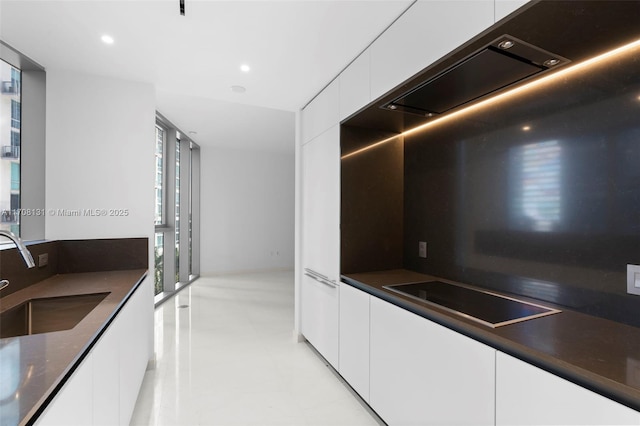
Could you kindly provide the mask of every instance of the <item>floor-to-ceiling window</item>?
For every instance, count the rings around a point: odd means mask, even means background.
[[[176,195],[175,200],[175,235],[175,281],[180,282],[180,277],[179,273],[180,269],[180,251],[179,247],[180,243],[180,207],[181,203],[180,190],[180,178],[181,144],[179,139],[175,145],[176,158],[175,156],[175,191]]]
[[[25,240],[42,240],[45,236],[45,144],[46,74],[44,68],[0,40],[0,229],[12,232]],[[0,244],[6,243],[3,237]]]
[[[165,166],[164,162],[165,136],[166,130],[162,127],[156,124],[155,135],[155,219],[154,223],[156,227],[154,247],[155,294],[161,293],[164,289],[164,236],[162,229],[165,225],[165,214],[164,202],[165,198],[164,191],[164,174]]]
[[[0,169],[0,218],[0,229],[10,231],[18,235],[20,234],[20,165],[21,125],[21,70],[0,59],[0,79],[1,83],[0,98],[0,117],[4,117],[0,122],[0,144],[1,148]]]
[[[193,275],[193,209],[193,196],[192,198],[194,179],[193,181],[194,166],[193,157],[194,159],[193,150],[193,146],[189,151],[189,161],[191,172],[189,176],[190,181],[189,185],[192,190],[189,195],[189,206],[188,229],[188,248],[189,246],[188,255],[188,271],[189,275]]]
[[[189,283],[199,275],[199,181],[199,147],[162,116],[158,116],[156,128],[156,181],[155,190],[156,198],[155,281],[155,289],[158,301],[163,300],[182,286]]]

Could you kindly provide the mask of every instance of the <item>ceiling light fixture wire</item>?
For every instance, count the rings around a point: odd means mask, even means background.
[[[180,14],[181,16],[185,16],[185,0],[179,0],[180,8]]]

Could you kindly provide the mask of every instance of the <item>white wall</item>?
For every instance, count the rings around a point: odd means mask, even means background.
[[[45,208],[48,213],[45,220],[45,238],[52,240],[106,238],[149,237],[149,273],[146,281],[153,280],[153,267],[155,143],[155,90],[150,84],[93,76],[67,71],[48,69],[46,97],[46,157]],[[50,212],[59,209],[128,209],[128,216],[61,216]],[[153,285],[147,282],[148,311],[142,317],[147,318],[148,358],[153,356]]]
[[[47,210],[128,209],[127,216],[63,216],[49,211],[46,218],[46,239],[69,239],[131,237],[153,237],[154,227],[154,147],[155,101],[154,87],[148,84],[48,69],[47,74],[46,145],[46,206]]]
[[[293,269],[294,253],[294,199],[295,169],[294,152],[266,152],[202,146],[201,197],[201,275],[231,273],[245,271],[287,268]],[[293,133],[294,122],[292,117],[291,128]]]
[[[48,69],[46,92],[46,170],[45,207],[47,211],[45,237],[50,240],[137,237],[148,237],[150,242],[149,280],[153,279],[154,193],[155,94],[153,85],[143,83],[93,76],[66,71]],[[128,209],[127,216],[61,216],[51,212],[58,209],[78,210],[87,209]],[[147,283],[148,311],[144,316],[147,320],[149,359],[153,353],[153,286]]]

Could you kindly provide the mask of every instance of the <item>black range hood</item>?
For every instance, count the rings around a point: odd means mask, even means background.
[[[384,105],[383,108],[430,117],[445,113],[453,109],[481,98],[528,78],[568,64],[569,60],[561,56],[529,44],[510,35],[506,34],[469,55],[454,65]]]

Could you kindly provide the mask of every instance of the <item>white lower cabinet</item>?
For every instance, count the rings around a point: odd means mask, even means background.
[[[153,323],[149,329],[149,322],[153,317],[153,293],[146,287],[141,287],[132,296],[127,306],[115,320],[120,322],[118,327],[121,331],[120,336],[119,355],[120,359],[119,368],[119,425],[129,425],[134,409],[137,398],[151,354],[148,347],[147,333],[153,331]]]
[[[369,348],[370,322],[369,318],[370,312],[370,295],[349,285],[341,283],[340,288],[339,357],[339,371],[341,375],[360,396],[364,401],[369,402]]]
[[[304,274],[302,281],[301,290],[301,304],[302,308],[301,327],[302,334],[333,367],[338,369],[339,311],[339,287],[322,283]]]
[[[370,315],[370,405],[388,425],[494,425],[494,415],[495,363],[496,350],[378,298],[371,296]]]
[[[93,358],[89,356],[83,360],[83,361],[39,418],[35,424],[39,425],[74,426],[93,425]]]
[[[506,354],[498,352],[496,362],[496,425],[589,425],[640,424],[640,413],[575,384]]]
[[[102,336],[87,358],[92,360],[93,364],[93,383],[92,392],[93,402],[92,417],[94,426],[101,425],[108,426],[113,425],[124,424],[120,420],[120,408],[118,402],[120,389],[119,366],[121,358],[119,351],[119,341],[124,327],[121,323],[119,315]],[[128,309],[123,309],[124,313]]]
[[[151,281],[147,278],[137,289],[85,358],[37,420],[36,425],[86,426],[91,425],[128,425],[131,417],[150,355],[148,334],[153,330],[149,328],[153,302],[149,295],[149,288]]]

